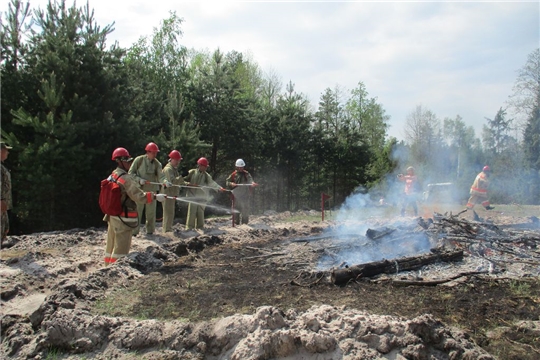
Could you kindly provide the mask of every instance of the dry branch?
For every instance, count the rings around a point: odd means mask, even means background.
[[[299,275],[294,279],[292,280],[291,281],[291,285],[294,285],[302,287],[312,287],[312,286],[317,284],[318,283],[324,278],[324,274],[320,274],[315,281],[312,282],[307,284],[300,284],[296,279],[297,279],[301,276]]]
[[[287,255],[289,253],[285,252],[280,252],[278,253],[274,253],[259,255],[257,256],[245,257],[244,260],[248,260],[262,258],[270,257],[275,256]]]
[[[536,349],[536,348],[529,344],[519,342],[511,339],[506,336],[503,338],[509,342],[517,346],[522,346],[531,350],[539,354],[540,354],[540,351]]]
[[[468,272],[459,274],[446,279],[434,280],[425,281],[419,280],[391,280],[392,285],[405,286],[413,285],[424,286],[434,286],[451,281],[457,279],[461,277],[488,273],[488,271],[479,271],[475,272]]]

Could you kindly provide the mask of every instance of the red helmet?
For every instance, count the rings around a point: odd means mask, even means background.
[[[158,152],[160,151],[158,147],[155,143],[151,142],[146,145],[145,150],[148,152]]]
[[[125,148],[121,147],[119,147],[114,150],[112,154],[112,160],[115,160],[119,158],[125,158],[129,161],[131,158],[130,154],[129,153]]]
[[[168,154],[169,158],[177,160],[182,160],[182,157],[179,151],[177,150],[173,150]]]
[[[487,166],[484,166],[482,171],[484,172],[488,171],[489,172],[490,171],[490,167],[486,165]]]
[[[209,163],[207,159],[204,157],[200,157],[202,158],[198,159],[197,163],[198,165],[208,167]]]

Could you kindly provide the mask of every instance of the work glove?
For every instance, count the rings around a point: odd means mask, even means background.
[[[258,183],[254,182],[253,181],[251,185],[254,187],[260,185]]]
[[[166,195],[164,194],[158,193],[160,194],[155,194],[155,199],[158,201],[163,203],[165,201],[166,197]]]
[[[146,184],[146,180],[144,179],[140,179],[139,181],[140,185],[142,185]]]
[[[228,190],[222,187],[218,190],[221,192],[225,192]]]
[[[165,188],[169,188],[173,186],[172,182],[171,184],[167,179],[164,183]]]
[[[234,182],[231,182],[230,185],[231,187],[235,187],[238,185]]]

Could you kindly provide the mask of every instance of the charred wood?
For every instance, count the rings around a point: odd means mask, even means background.
[[[369,239],[374,240],[378,239],[390,234],[396,230],[397,229],[388,228],[384,227],[386,228],[376,229],[369,229],[366,231],[366,235]]]
[[[331,279],[334,284],[339,285],[345,284],[349,281],[358,279],[364,277],[371,277],[383,273],[396,273],[400,271],[405,271],[414,270],[426,265],[434,263],[438,261],[450,262],[451,261],[461,261],[463,258],[463,250],[457,250],[455,251],[423,255],[412,257],[401,258],[392,260],[385,260],[358,265],[352,266],[348,268],[334,270],[331,275]]]

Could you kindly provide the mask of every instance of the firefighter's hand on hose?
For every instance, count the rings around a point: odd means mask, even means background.
[[[142,185],[146,184],[146,180],[144,179],[140,179],[139,181],[140,185]]]
[[[160,202],[164,202],[166,198],[166,195],[164,194],[158,193],[160,194],[155,194],[155,199]]]
[[[228,191],[224,188],[222,187],[218,190],[221,192],[225,192]]]
[[[230,186],[234,188],[235,187],[238,185],[234,182],[230,182]]]
[[[254,186],[252,187],[259,186],[259,184],[255,182],[251,182],[253,183],[250,185]]]
[[[173,186],[172,182],[171,184],[167,179],[164,183],[164,187],[167,188],[169,188]]]

